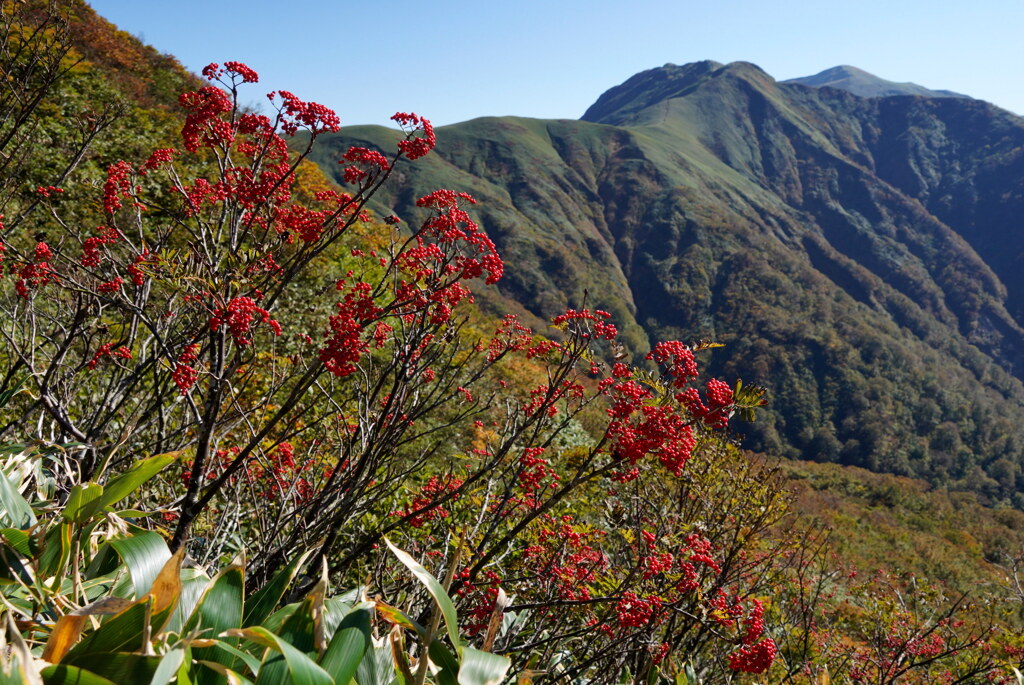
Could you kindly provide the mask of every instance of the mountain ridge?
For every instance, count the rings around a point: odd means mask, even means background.
[[[745,430],[750,448],[796,457],[845,463],[969,487],[996,501],[1020,495],[1024,445],[1012,428],[1024,419],[1023,277],[1015,266],[1024,248],[1016,217],[1024,210],[1024,119],[974,99],[913,97],[864,98],[842,90],[781,84],[753,64],[708,62],[647,70],[606,91],[580,121],[493,117],[438,128],[438,154],[404,170],[394,187],[384,191],[384,209],[415,221],[414,198],[437,187],[456,187],[478,197],[475,215],[497,244],[510,266],[495,298],[539,321],[585,301],[613,312],[637,358],[658,340],[712,338],[728,345],[709,360],[712,372],[770,385],[776,413]],[[370,126],[324,139],[313,155],[338,179],[341,173],[328,162],[351,143],[389,149],[398,133]]]
[[[829,87],[847,91],[863,97],[885,97],[907,95],[930,97],[942,97],[969,98],[970,96],[943,89],[938,90],[930,89],[912,82],[896,82],[884,79],[859,68],[848,65],[838,65],[813,75],[785,80],[782,84],[798,84],[817,88]]]

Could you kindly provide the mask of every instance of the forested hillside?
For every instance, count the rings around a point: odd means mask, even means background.
[[[1020,220],[1024,201],[1024,120],[982,101],[950,97],[859,97],[843,90],[777,83],[753,64],[705,62],[644,71],[601,96],[580,121],[483,118],[439,129],[444,151],[377,197],[401,216],[409,212],[418,188],[439,183],[468,189],[479,198],[478,216],[510,264],[500,292],[542,320],[549,311],[586,301],[611,310],[624,325],[626,342],[638,358],[655,342],[670,337],[718,339],[727,346],[708,361],[715,373],[746,378],[771,388],[774,410],[764,421],[745,429],[748,447],[759,451],[921,477],[933,483],[978,491],[990,502],[1021,503],[1023,445],[1015,429],[1024,417],[1022,318],[1024,283],[1017,263],[1024,249]],[[394,134],[382,129],[356,127],[322,140],[313,155],[320,161],[348,144],[385,145]]]

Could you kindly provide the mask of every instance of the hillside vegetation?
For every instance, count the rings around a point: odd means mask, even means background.
[[[439,129],[442,150],[436,158],[408,172],[376,199],[391,211],[406,215],[419,189],[436,184],[465,188],[479,199],[479,219],[510,263],[500,293],[540,319],[562,307],[587,301],[609,309],[623,324],[625,341],[637,357],[663,338],[716,339],[727,344],[709,362],[714,373],[742,377],[770,387],[774,411],[745,432],[750,449],[924,478],[932,483],[977,492],[988,502],[1021,505],[1023,445],[1016,428],[1024,417],[1022,338],[1024,283],[1017,262],[1024,249],[1019,217],[1024,209],[1024,120],[979,100],[906,96],[863,98],[841,90],[779,83],[752,64],[703,62],[648,70],[603,94],[579,121],[483,118]],[[322,162],[351,143],[385,147],[396,134],[381,128],[355,127],[319,141],[312,158]]]
[[[37,1],[2,4],[0,127],[0,277],[0,682],[50,685],[295,683],[316,685],[681,684],[1010,682],[1024,658],[1019,569],[1024,513],[983,507],[978,500],[1013,499],[1014,483],[981,479],[980,494],[950,492],[905,477],[759,455],[740,449],[736,429],[788,451],[787,415],[766,406],[765,388],[730,376],[737,361],[704,334],[740,343],[711,314],[726,310],[740,332],[771,323],[758,308],[811,312],[828,279],[779,246],[814,233],[780,203],[774,233],[730,214],[773,194],[709,153],[700,129],[669,116],[667,125],[494,119],[435,131],[428,118],[396,112],[396,130],[356,129],[374,145],[340,145],[338,114],[288,91],[271,92],[265,113],[244,108],[260,74],[241,62],[210,63],[198,78],[101,20],[84,3]],[[679,85],[773,83],[750,66],[703,64],[668,84],[646,74],[601,98],[592,117],[642,121]],[[801,381],[777,398],[783,409],[810,405],[830,366],[798,363],[803,336],[828,332],[828,319],[763,329],[793,336],[755,375]],[[1011,398],[1017,380],[992,373],[983,386],[963,366],[950,365],[942,390]],[[980,283],[973,311],[1015,325],[998,279]],[[715,305],[687,330],[667,294],[705,290]],[[857,419],[872,427],[896,399],[878,384]],[[983,351],[963,331],[960,352],[991,360],[1011,347],[1010,336],[991,338]],[[858,363],[865,373],[905,338],[891,320],[881,347]],[[878,301],[861,324],[868,336],[892,314]],[[958,453],[915,424],[951,461],[975,446],[959,433]],[[823,410],[800,419],[809,427],[832,426],[834,415]],[[705,194],[732,200],[725,213],[696,202]],[[699,165],[667,145],[688,138]],[[963,312],[935,310],[935,331]],[[340,180],[336,184],[309,161],[313,152]],[[699,166],[703,186],[687,190],[685,178]],[[834,331],[836,350],[862,352]],[[973,262],[956,262],[950,274],[973,274]],[[415,183],[432,175],[440,186],[418,192]],[[522,176],[540,165],[550,176]]]

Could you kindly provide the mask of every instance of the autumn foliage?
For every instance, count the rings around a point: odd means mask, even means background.
[[[429,154],[438,142],[429,120],[408,112],[392,117],[404,134],[393,151],[353,147],[342,155],[346,189],[325,184],[306,160],[319,136],[339,130],[335,112],[287,91],[271,92],[262,114],[239,106],[260,76],[246,64],[227,62],[204,68],[206,84],[180,95],[179,142],[133,159],[106,159],[85,220],[64,221],[64,190],[76,181],[70,173],[26,196],[10,192],[7,227],[0,235],[4,279],[0,300],[5,392],[23,388],[6,415],[6,432],[61,446],[76,467],[55,475],[59,493],[116,476],[151,455],[173,453],[176,463],[146,484],[143,524],[210,570],[245,555],[249,590],[255,592],[298,558],[398,603],[424,626],[437,617],[430,599],[388,564],[380,552],[386,535],[423,562],[455,596],[466,640],[511,658],[516,671],[549,682],[700,677],[700,682],[733,682],[747,673],[793,681],[814,672],[816,659],[844,664],[853,682],[869,682],[901,653],[921,663],[974,648],[984,637],[955,631],[956,604],[929,630],[914,615],[892,611],[891,639],[866,634],[846,662],[814,621],[815,602],[789,602],[815,583],[830,583],[818,546],[788,515],[788,497],[775,467],[741,452],[728,436],[730,420],[764,405],[763,389],[701,377],[699,359],[711,345],[664,341],[630,364],[609,314],[586,303],[552,316],[550,329],[532,331],[511,314],[497,319],[476,308],[472,291],[499,284],[505,267],[493,242],[472,218],[473,197],[443,188],[419,198],[420,216],[377,219],[367,205],[395,169]],[[45,230],[29,233],[17,228],[31,214]],[[317,580],[299,577],[300,593]]]

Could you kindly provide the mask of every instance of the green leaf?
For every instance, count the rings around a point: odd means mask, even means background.
[[[435,576],[428,571],[407,553],[394,545],[385,537],[385,542],[389,548],[395,555],[413,574],[420,582],[424,584],[442,612],[450,641],[458,649],[462,646],[459,638],[457,617],[455,608],[449,596]]]
[[[115,478],[108,483],[99,502],[99,507],[105,509],[134,493],[142,485],[179,458],[180,452],[172,452],[151,457],[135,463],[127,472]]]
[[[145,511],[138,509],[126,509],[124,510],[119,510],[112,512],[118,517],[124,519],[147,518],[155,516],[163,512],[159,511]]]
[[[440,669],[436,675],[437,680],[439,685],[457,685],[457,679],[460,667],[457,659],[446,646],[439,640],[432,640],[429,646],[428,652],[430,660]]]
[[[4,642],[0,662],[0,683],[15,685],[43,685],[34,657],[16,624],[12,614],[5,612],[5,625],[0,630],[0,641]],[[6,641],[5,637],[9,637],[10,642]]]
[[[254,675],[258,673],[260,665],[260,659],[235,647],[224,639],[218,639],[214,648],[226,652],[236,658],[247,666],[250,672]],[[236,642],[236,638],[230,638],[232,642]],[[223,662],[223,659],[218,660]]]
[[[0,522],[7,526],[21,529],[28,528],[36,524],[37,520],[30,506],[17,490],[16,484],[12,483],[6,474],[0,471]]]
[[[30,587],[33,583],[33,575],[29,569],[25,564],[22,557],[13,549],[6,545],[0,545],[0,585],[15,584],[25,587]]]
[[[208,672],[218,677],[220,682],[225,682],[229,685],[253,685],[251,681],[235,671],[226,667],[219,663],[214,662],[200,661],[199,663],[206,667],[207,671],[200,671],[200,673],[204,673]]]
[[[116,597],[105,597],[61,616],[53,626],[50,632],[41,655],[42,659],[50,663],[59,663],[78,640],[82,631],[88,622],[90,616],[96,617],[106,615],[117,614],[131,605],[131,601]]]
[[[177,608],[167,630],[181,634],[186,620],[193,612],[203,594],[210,585],[211,580],[202,568],[185,568],[181,570],[181,577],[182,589]]]
[[[324,600],[324,612],[322,625],[325,637],[328,640],[338,629],[343,619],[353,610],[355,602],[342,601],[337,598],[332,598]]]
[[[321,667],[333,677],[335,682],[347,685],[352,679],[371,644],[371,626],[373,603],[363,603],[354,608],[342,621],[319,662]]]
[[[176,675],[177,679],[176,685],[194,685],[192,678],[192,666],[191,649],[187,646],[185,646],[185,657],[180,665]]]
[[[420,640],[425,640],[428,631],[421,625],[402,611],[385,603],[378,601],[375,607],[379,615],[385,620],[393,624],[415,632]]]
[[[45,534],[43,548],[38,561],[39,575],[43,577],[54,577],[56,583],[60,581],[69,557],[71,548],[71,524],[61,524],[53,527]]]
[[[351,589],[339,594],[334,595],[331,601],[335,601],[345,603],[351,606],[360,602],[365,588],[360,586]]]
[[[133,652],[142,651],[147,622],[154,636],[168,621],[175,609],[180,592],[180,567],[184,551],[182,547],[164,566],[153,583],[152,591],[143,599],[134,603],[102,624],[97,630],[83,639],[69,651],[62,662],[77,665],[77,660],[96,653]]]
[[[466,646],[461,651],[461,665],[459,669],[457,681],[459,685],[498,685],[504,678],[511,665],[511,661],[506,657],[487,652]]]
[[[314,587],[297,608],[274,633],[281,639],[316,660],[318,652],[326,647],[322,630],[324,597],[327,587],[326,576],[314,586]],[[277,656],[265,660],[258,677],[266,682],[283,682],[286,672],[286,665],[283,657]]]
[[[192,633],[200,629],[205,637],[217,636],[227,630],[241,627],[243,610],[244,574],[242,567],[235,565],[231,565],[221,571],[208,585],[205,591],[185,625],[184,632]],[[229,669],[235,665],[236,657],[214,647],[193,647],[193,658],[197,660],[218,663]],[[227,675],[217,673],[215,669],[199,671],[196,682],[204,684],[222,682]]]
[[[18,554],[27,559],[34,557],[39,552],[33,544],[35,540],[28,531],[11,528],[5,528],[0,531],[0,535]]]
[[[308,654],[316,651],[317,630],[322,618],[322,592],[319,598],[308,596],[300,604],[296,611],[292,613],[276,632],[278,636],[301,651]]]
[[[136,599],[141,599],[150,589],[154,581],[166,562],[172,557],[163,538],[156,532],[147,531],[130,537],[116,538],[107,542],[116,552],[128,569],[131,578]]]
[[[154,672],[149,685],[168,685],[176,675],[184,660],[185,654],[185,650],[180,648],[175,648],[164,655],[161,659],[158,666]]]
[[[91,673],[80,668],[64,664],[60,664],[44,668],[41,673],[45,685],[119,685],[115,682]]]
[[[251,626],[263,623],[275,609],[289,586],[303,564],[314,551],[308,550],[279,571],[263,588],[250,597],[245,606],[243,621],[243,626]]]
[[[232,565],[221,570],[208,586],[185,624],[184,632],[190,633],[196,630],[210,631],[207,635],[218,635],[229,628],[242,628],[244,583],[244,572],[242,566]]]
[[[359,663],[355,679],[358,685],[391,685],[396,679],[390,645],[385,644],[381,646],[373,646]]]
[[[282,654],[287,665],[289,677],[288,682],[298,685],[336,685],[330,675],[305,654],[269,631],[259,626],[255,627],[226,631],[227,636],[235,636],[247,639]],[[278,679],[270,680],[263,677],[262,669],[255,683],[268,682],[276,685],[282,681]]]
[[[277,635],[281,628],[284,624],[300,607],[302,603],[296,602],[284,606],[273,613],[263,621],[261,625]]]
[[[4,408],[12,398],[21,391],[21,386],[25,379],[23,379],[11,388],[0,393],[0,408]]]
[[[76,655],[74,659],[69,659],[66,663],[73,665],[116,683],[137,683],[141,685],[152,680],[160,664],[161,658],[157,656],[120,652],[113,653],[97,652]]]
[[[101,485],[94,483],[76,484],[72,489],[62,514],[65,521],[81,524],[88,520],[98,511],[101,497],[104,491]]]

